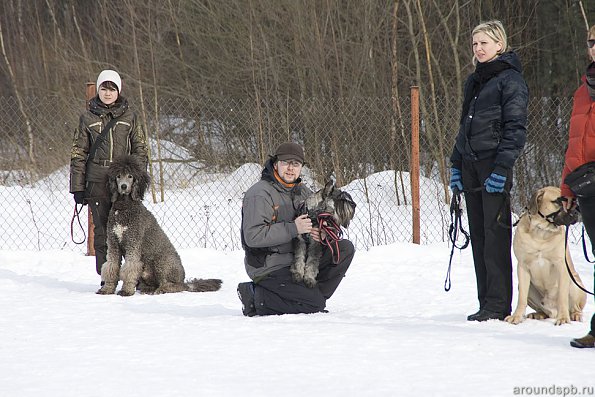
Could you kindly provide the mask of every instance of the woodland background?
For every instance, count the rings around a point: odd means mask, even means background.
[[[448,203],[448,161],[460,115],[463,81],[472,70],[470,32],[479,22],[499,18],[506,27],[510,43],[520,56],[531,96],[527,147],[515,170],[515,206],[521,206],[536,187],[559,183],[572,99],[588,61],[585,41],[589,24],[595,23],[595,1],[557,0],[358,0],[119,0],[1,0],[0,11],[0,185],[26,185],[68,165],[73,131],[85,104],[85,83],[94,82],[101,69],[112,68],[122,74],[124,94],[141,117],[156,148],[152,154],[154,178],[163,189],[162,162],[182,163],[204,172],[228,172],[248,162],[262,163],[278,143],[293,139],[305,145],[312,176],[319,182],[332,173],[340,186],[381,171],[395,170],[392,182],[397,204],[408,203],[401,173],[410,169],[410,87],[420,86],[421,174],[443,186],[437,199]],[[184,158],[172,156],[161,142],[170,142],[189,151]]]

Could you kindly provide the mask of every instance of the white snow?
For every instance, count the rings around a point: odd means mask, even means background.
[[[344,281],[327,304],[330,313],[243,318],[235,286],[246,280],[242,251],[225,252],[204,248],[180,248],[187,277],[220,278],[224,281],[221,291],[206,293],[182,293],[157,296],[136,295],[129,297],[95,295],[100,279],[95,273],[94,259],[71,247],[61,250],[0,250],[0,396],[111,396],[477,396],[550,395],[595,395],[595,384],[592,371],[595,349],[582,350],[569,347],[569,339],[586,335],[594,309],[593,298],[589,297],[583,321],[556,327],[553,320],[528,320],[516,326],[500,321],[466,322],[467,314],[477,311],[475,279],[470,248],[454,253],[451,292],[442,289],[451,248],[445,243],[419,246],[407,243],[395,243],[358,251]],[[593,268],[584,258],[579,242],[574,241],[571,247],[576,268],[590,290],[593,286]],[[6,205],[0,221],[19,222]],[[513,309],[516,304],[516,273]]]

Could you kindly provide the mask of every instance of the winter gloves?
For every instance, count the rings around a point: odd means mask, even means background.
[[[485,180],[484,185],[488,193],[502,193],[504,190],[504,188],[507,177],[496,173],[492,172],[489,177]]]
[[[76,204],[85,204],[84,201],[84,193],[83,191],[79,191],[77,192],[73,192],[74,200]]]
[[[507,177],[499,174],[493,171],[488,178],[484,181],[485,190],[489,193],[503,193]],[[450,184],[450,188],[453,193],[463,192],[463,187],[461,170],[453,167],[451,170]]]
[[[462,181],[461,170],[457,169],[459,168],[451,168],[450,189],[455,193],[464,191],[463,190],[463,186]]]

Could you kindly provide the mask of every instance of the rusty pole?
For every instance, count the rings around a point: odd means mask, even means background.
[[[91,211],[88,206],[88,229],[87,236],[88,234],[87,245],[87,256],[95,256],[94,243],[94,226]],[[86,82],[86,95],[85,93],[86,100],[86,107],[88,111],[89,105],[89,100],[93,98],[96,94],[96,84],[92,82]]]
[[[412,211],[412,221],[413,243],[420,244],[420,173],[419,150],[419,86],[411,86],[411,153],[410,176]]]

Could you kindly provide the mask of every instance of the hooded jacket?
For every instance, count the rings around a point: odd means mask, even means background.
[[[96,96],[89,101],[89,110],[80,116],[78,127],[75,131],[71,152],[70,175],[70,193],[84,191],[88,182],[105,183],[107,179],[107,170],[111,162],[117,157],[129,154],[139,158],[143,164],[147,165],[147,155],[146,138],[142,127],[134,113],[129,110],[127,100],[121,96],[112,104],[107,106]],[[99,142],[93,158],[89,158],[91,149],[93,145],[105,127],[114,118],[115,122],[107,133],[107,137]]]
[[[289,267],[293,262],[293,247],[292,240],[298,236],[297,228],[294,221],[298,213],[299,204],[312,192],[298,179],[292,187],[283,186],[275,177],[273,165],[275,159],[271,158],[266,163],[261,176],[261,180],[248,189],[243,199],[241,232],[242,244],[245,251],[245,268],[250,278],[256,281],[271,272],[284,267]]]
[[[585,75],[582,79],[583,84],[575,91],[569,129],[569,138],[562,175],[561,190],[562,196],[571,197],[575,196],[569,188],[563,181],[569,173],[585,163],[595,161],[595,101],[591,99],[587,88]]]
[[[527,123],[528,89],[522,74],[522,68],[517,55],[510,51],[498,56],[498,60],[509,64],[510,68],[504,70],[484,83],[479,88],[479,92],[472,98],[467,98],[470,85],[474,83],[474,74],[469,75],[465,83],[465,101],[469,101],[469,109],[467,114],[462,114],[458,135],[450,159],[454,168],[461,169],[463,159],[471,161],[478,161],[495,156],[494,172],[505,175],[507,171],[513,167],[525,144]]]

